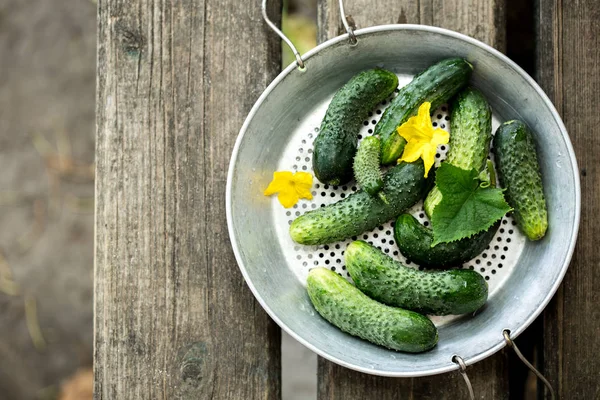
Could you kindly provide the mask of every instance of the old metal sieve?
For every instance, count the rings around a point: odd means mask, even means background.
[[[226,202],[228,226],[233,249],[243,276],[259,303],[279,325],[300,342],[320,355],[340,365],[369,374],[396,377],[416,377],[459,370],[464,373],[466,366],[486,358],[512,342],[542,311],[557,289],[568,267],[576,241],[580,212],[580,191],[577,165],[571,143],[560,117],[548,98],[530,76],[500,52],[474,39],[449,30],[419,25],[386,25],[354,30],[342,12],[347,33],[330,40],[301,56],[286,37],[267,18],[263,0],[263,14],[267,22],[293,50],[297,61],[285,69],[269,86],[254,105],[241,130],[233,152],[228,175]],[[398,74],[401,87],[409,82],[414,74],[442,59],[457,56],[464,57],[476,67],[471,82],[485,94],[493,109],[493,130],[503,121],[519,118],[535,131],[549,211],[549,232],[541,242],[528,242],[517,230],[511,217],[504,218],[501,228],[488,249],[464,266],[481,272],[489,283],[490,293],[487,305],[474,316],[456,316],[433,319],[439,329],[439,344],[431,351],[416,355],[390,351],[344,333],[321,318],[313,309],[304,286],[308,270],[317,265],[326,266],[347,277],[342,254],[350,240],[323,246],[300,246],[290,239],[287,228],[293,219],[307,211],[343,198],[356,189],[353,185],[333,187],[315,182],[312,201],[301,201],[293,209],[283,209],[276,200],[262,195],[276,170],[311,171],[312,144],[328,104],[335,92],[355,74],[378,65]],[[399,260],[405,261],[396,247],[390,222],[360,236]],[[389,99],[373,110],[361,131],[361,137],[370,135]],[[443,105],[433,115],[433,121],[444,130],[449,128],[449,112]],[[409,211],[427,224],[421,203]],[[438,160],[443,160],[446,148],[441,147]]]

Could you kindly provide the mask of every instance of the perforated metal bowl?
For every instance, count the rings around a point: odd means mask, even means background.
[[[409,377],[437,374],[459,369],[452,359],[457,354],[468,364],[476,363],[504,347],[503,330],[508,329],[514,337],[524,330],[543,309],[558,287],[568,266],[576,240],[580,209],[580,194],[578,172],[573,150],[563,123],[549,100],[533,79],[502,54],[479,41],[448,30],[418,25],[386,25],[356,31],[357,45],[350,45],[348,35],[343,35],[322,44],[304,56],[305,70],[290,66],[277,77],[254,105],[241,130],[233,152],[227,183],[227,217],[233,250],[245,279],[260,304],[279,325],[300,342],[327,359],[355,370],[384,376]],[[442,59],[457,56],[464,57],[475,66],[471,82],[484,93],[493,108],[493,131],[501,122],[512,119],[524,120],[535,133],[549,211],[549,231],[541,242],[529,242],[520,234],[511,217],[504,218],[501,228],[487,250],[464,266],[481,272],[489,283],[490,293],[488,303],[477,315],[432,318],[439,329],[439,344],[431,351],[416,355],[391,351],[346,334],[324,320],[314,310],[304,289],[308,270],[316,265],[329,267],[347,278],[342,254],[350,240],[323,246],[301,246],[289,239],[288,228],[292,220],[306,211],[341,199],[357,189],[352,185],[332,187],[315,182],[312,201],[303,200],[292,209],[284,209],[275,199],[263,196],[263,191],[271,180],[273,170],[312,171],[312,144],[329,102],[336,91],[358,72],[378,66],[397,72],[402,87],[416,73]],[[391,224],[387,223],[359,237],[371,242],[393,257],[404,261],[394,242]],[[389,100],[374,110],[361,131],[361,137],[369,135]],[[449,115],[445,105],[434,113],[433,121],[444,129],[449,129]],[[417,204],[410,212],[426,223],[421,204]],[[442,147],[439,160],[443,159],[445,151]]]

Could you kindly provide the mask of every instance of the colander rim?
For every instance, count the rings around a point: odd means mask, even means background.
[[[311,344],[286,325],[266,303],[253,283],[244,265],[238,246],[233,224],[231,193],[234,169],[239,149],[248,127],[261,105],[269,95],[297,66],[295,62],[283,70],[268,86],[254,104],[243,124],[235,143],[229,165],[226,186],[226,213],[229,237],[235,257],[243,277],[255,298],[272,319],[293,338],[317,354],[337,364],[353,370],[368,374],[389,377],[415,377],[435,375],[459,370],[458,364],[451,363],[445,366],[425,371],[421,371],[417,374],[404,372],[387,372],[360,367],[342,360]],[[551,101],[535,80],[513,61],[496,49],[478,40],[457,32],[443,28],[425,25],[407,24],[387,24],[358,29],[354,32],[357,37],[378,33],[397,31],[421,31],[443,35],[469,43],[486,51],[498,59],[513,70],[530,84],[543,101],[550,111],[561,133],[562,138],[566,146],[573,171],[579,171],[574,150],[563,121]],[[520,326],[510,332],[511,338],[515,338],[527,328],[542,312],[555,294],[565,275],[573,255],[577,239],[580,221],[581,199],[579,174],[575,174],[574,184],[575,188],[575,229],[571,236],[565,259],[555,282],[538,306]],[[479,353],[465,360],[466,365],[474,364],[494,354],[506,346],[502,333],[498,331],[498,343]],[[347,33],[326,41],[304,54],[302,58],[305,62],[321,51],[350,38]]]

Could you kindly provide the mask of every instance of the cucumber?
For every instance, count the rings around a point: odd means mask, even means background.
[[[420,105],[426,101],[431,103],[431,112],[435,111],[439,106],[446,102],[467,84],[473,69],[472,65],[462,58],[453,58],[440,61],[419,74],[407,85],[400,90],[397,96],[393,99],[375,128],[374,134],[379,136],[382,141],[382,153],[381,162],[385,165],[394,163],[401,157],[406,141],[396,131],[397,127],[405,122],[412,116],[416,115]]]
[[[371,196],[377,195],[383,187],[383,175],[380,168],[380,142],[379,137],[371,136],[365,138],[360,144],[355,157],[353,165],[355,179],[360,187]],[[385,197],[381,199],[386,202],[388,201]]]
[[[407,309],[431,315],[440,315],[473,313],[485,304],[488,294],[488,287],[486,282],[480,274],[472,270],[460,269],[433,272],[421,271],[404,266],[391,258],[376,248],[363,241],[355,241],[349,245],[345,251],[346,267],[357,288],[373,299],[388,305]]]
[[[420,224],[416,218],[409,214],[401,214],[395,222],[394,231],[394,235],[397,244],[402,254],[411,261],[425,268],[438,268],[450,266],[459,266],[463,263],[472,259],[481,253],[490,244],[500,225],[499,221],[487,230],[476,234],[471,237],[448,243],[440,243],[433,247],[431,247],[434,238],[432,230]]]
[[[445,162],[466,170],[475,169],[480,172],[485,165],[487,157],[489,153],[492,136],[492,114],[490,106],[484,96],[476,89],[469,87],[457,94],[451,105],[452,110],[450,125],[451,131],[448,154]],[[425,211],[430,218],[434,209],[442,199],[442,194],[435,186],[427,197],[424,203]]]
[[[426,317],[418,313],[391,307],[381,304],[369,298],[346,280],[337,274],[325,268],[314,268],[309,273],[307,283],[307,289],[310,300],[319,314],[328,321],[343,331],[371,342],[395,350],[414,353],[428,350],[434,347],[438,340],[438,332],[433,323]]]
[[[513,214],[520,230],[531,240],[538,240],[544,237],[548,226],[546,201],[544,197],[542,179],[533,136],[527,125],[520,121],[507,121],[499,127],[494,138],[494,148],[500,184],[506,189],[505,196],[508,203],[514,210]]]
[[[392,94],[398,85],[398,78],[394,73],[381,69],[373,69],[362,72],[355,76],[335,94],[328,108],[321,124],[319,133],[314,142],[313,159],[313,169],[318,180],[325,184],[338,185],[346,183],[351,180],[353,175],[352,164],[357,149],[358,135],[363,122],[373,108]]]
[[[429,183],[424,177],[424,169],[422,160],[411,163],[401,163],[390,169],[384,178],[384,184],[383,193],[388,201],[387,205],[380,197],[373,197],[361,189],[344,199],[333,204],[310,211],[302,215],[293,221],[290,227],[290,234],[292,239],[300,244],[313,245],[325,244],[349,238],[370,230],[394,218],[423,198],[428,189]]]

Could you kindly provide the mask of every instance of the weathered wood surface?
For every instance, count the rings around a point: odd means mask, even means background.
[[[358,28],[363,28],[375,25],[403,23],[431,25],[454,30],[466,34],[493,46],[501,51],[505,51],[506,39],[506,0],[422,0],[418,1],[404,0],[345,0],[344,5],[346,13],[352,15]],[[322,42],[345,32],[340,17],[338,0],[318,0],[318,41]]]
[[[597,158],[600,153],[600,137],[597,130],[600,125],[600,115],[598,108],[600,97],[600,23],[600,3],[596,0],[538,0],[537,51],[537,79],[556,106],[564,121],[574,146],[580,168],[582,203],[581,220],[578,241],[573,260],[560,289],[544,313],[544,371],[562,399],[600,399],[600,340],[600,293],[597,286],[600,281],[600,248],[597,241],[600,236],[600,165]]]
[[[252,297],[239,272],[229,244],[225,218],[225,185],[228,162],[238,130],[255,100],[280,69],[280,41],[263,26],[258,3],[229,0],[206,0],[173,2],[100,0],[98,11],[97,149],[95,284],[95,399],[275,399],[280,397],[280,331]],[[280,19],[280,1],[272,0],[270,12],[276,21]]]
[[[479,39],[503,51],[505,47],[505,4],[503,0],[493,0],[479,1],[474,0],[430,1],[348,0],[344,2],[346,14],[351,14],[359,28],[375,25],[394,23],[410,23],[434,25],[458,31]],[[397,379],[375,377],[351,371],[320,358],[318,373],[319,385],[318,389],[319,399],[403,399],[407,398],[424,399],[449,399],[468,398],[468,392],[462,377],[457,373],[425,378]],[[468,372],[478,398],[485,399],[507,399],[509,394],[506,355],[502,352],[486,360],[469,367]],[[345,32],[341,23],[338,4],[338,0],[320,0],[318,7],[318,39],[322,41]]]

